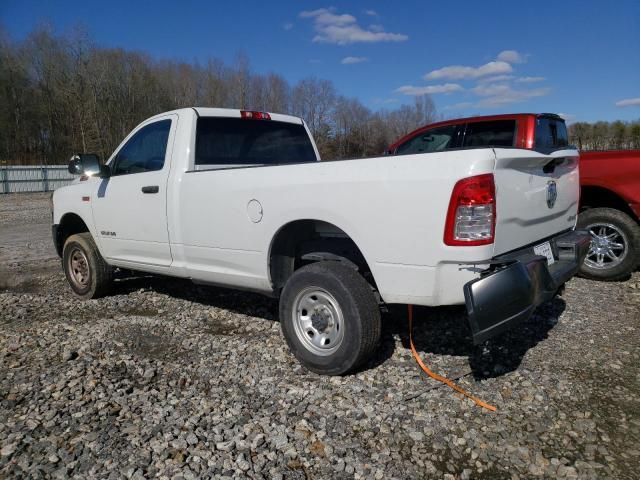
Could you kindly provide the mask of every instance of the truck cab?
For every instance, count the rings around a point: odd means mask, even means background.
[[[380,304],[445,305],[466,304],[473,342],[480,343],[530,317],[535,307],[551,298],[576,272],[590,243],[585,232],[575,231],[579,186],[578,153],[567,147],[547,154],[520,148],[476,146],[455,150],[321,162],[313,139],[302,118],[272,113],[197,107],[162,113],[142,122],[123,141],[103,166],[94,155],[78,154],[70,163],[70,172],[81,175],[76,183],[56,190],[53,196],[53,235],[70,288],[83,299],[107,295],[116,268],[190,279],[195,283],[255,291],[279,298],[281,327],[292,352],[306,367],[319,373],[335,375],[349,372],[372,356],[381,334]]]
[[[534,150],[545,154],[568,147],[568,137],[565,122],[559,115],[548,113],[537,114],[529,113],[521,113],[453,119],[426,125],[417,129],[398,140],[387,149],[387,154],[392,155],[475,147],[510,147]]]

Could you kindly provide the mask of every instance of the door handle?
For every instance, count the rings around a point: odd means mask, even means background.
[[[154,194],[159,192],[159,186],[145,186],[141,188],[142,193],[147,194]]]

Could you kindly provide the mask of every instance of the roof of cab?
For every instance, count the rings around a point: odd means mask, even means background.
[[[216,117],[241,118],[241,111],[246,111],[246,109],[231,109],[221,108],[199,107],[193,107],[193,108],[199,116]],[[272,121],[277,121],[298,124],[303,124],[302,118],[289,115],[267,112],[262,112],[270,114],[269,115]]]
[[[425,130],[440,127],[470,123],[488,121],[511,120],[515,120],[522,119],[526,117],[549,117],[564,120],[559,115],[551,113],[513,113],[509,114],[502,114],[478,116],[456,118],[430,123],[423,125],[400,138],[388,147],[388,150],[394,150],[399,145],[415,135]]]
[[[158,117],[169,114],[186,114],[195,112],[198,116],[207,117],[216,117],[241,118],[241,112],[249,110],[205,107],[187,107],[185,108],[175,109],[157,114],[145,120],[141,123],[145,123]],[[289,115],[267,112],[261,112],[264,113],[268,113],[272,121],[275,121],[291,123],[301,125],[303,124],[303,120],[299,117]]]

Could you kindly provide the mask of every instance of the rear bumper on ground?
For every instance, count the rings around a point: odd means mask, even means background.
[[[474,343],[478,344],[508,329],[529,318],[537,306],[553,298],[563,284],[576,274],[588,251],[591,239],[587,231],[575,230],[549,239],[556,262],[549,266],[546,257],[535,254],[532,247],[509,253],[492,259],[492,267],[479,278],[464,285],[465,300]]]

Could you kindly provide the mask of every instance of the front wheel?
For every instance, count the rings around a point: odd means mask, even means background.
[[[105,261],[101,255],[90,233],[81,233],[70,236],[65,242],[63,249],[63,268],[68,282],[73,291],[80,297],[84,299],[98,298],[107,294],[112,282],[112,269]]]
[[[592,208],[579,213],[578,227],[589,231],[591,238],[590,249],[580,270],[581,276],[598,280],[618,280],[623,279],[636,269],[640,260],[640,227],[637,222],[625,213],[619,210],[608,208]]]
[[[380,338],[381,326],[380,310],[371,287],[357,271],[349,266],[333,261],[327,261],[310,264],[294,272],[285,285],[280,300],[280,319],[282,331],[293,354],[306,368],[319,374],[332,375],[341,375],[356,368],[367,360],[374,351]]]

